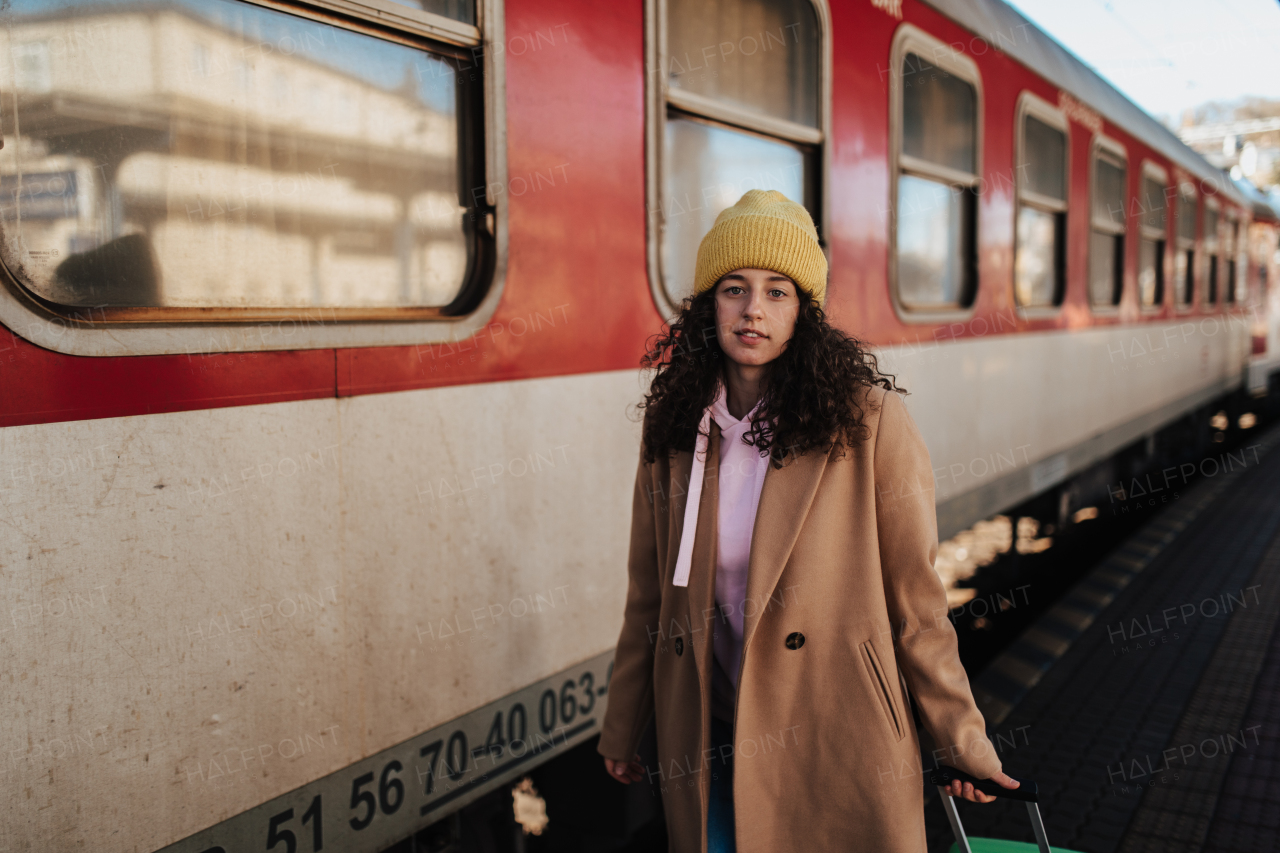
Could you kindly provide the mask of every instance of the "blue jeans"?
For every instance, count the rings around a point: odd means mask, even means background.
[[[733,795],[733,724],[711,717],[711,747],[714,751],[710,764],[710,797],[708,807],[708,844],[707,853],[736,853]]]

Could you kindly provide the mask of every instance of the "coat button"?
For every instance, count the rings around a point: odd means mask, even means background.
[[[805,642],[805,636],[799,632],[793,632],[786,638],[785,643],[786,647],[791,650],[797,650],[803,646]]]
[[[675,651],[678,656],[682,655],[683,649],[683,642],[682,638],[676,638],[674,642]]]

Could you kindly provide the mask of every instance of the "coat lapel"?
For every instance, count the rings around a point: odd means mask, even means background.
[[[700,677],[705,677],[704,686],[709,685],[711,653],[711,632],[714,626],[716,553],[718,520],[718,468],[721,431],[713,420],[706,462],[687,592],[688,622],[684,627],[694,648]],[[693,453],[681,451],[676,454],[672,470],[672,493],[680,498],[669,502],[669,523],[672,534],[669,538],[666,560],[665,583],[670,585],[683,533],[684,514],[691,486]]]
[[[804,454],[790,460],[781,468],[775,468],[771,463],[766,473],[754,525],[750,553],[747,592],[748,607],[754,606],[750,615],[744,615],[744,650],[748,648],[768,598],[772,595],[796,541],[830,456],[829,452]]]
[[[693,629],[691,641],[695,654],[699,676],[704,688],[704,695],[709,695],[712,653],[712,632],[714,628],[715,589],[718,519],[718,472],[721,429],[712,423],[697,526],[697,532],[692,555],[688,594],[689,617]]]

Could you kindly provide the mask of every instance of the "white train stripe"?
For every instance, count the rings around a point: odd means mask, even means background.
[[[1250,353],[1250,318],[1219,315],[1176,322],[1006,335],[973,336],[951,341],[930,340],[881,350],[881,363],[911,392],[905,400],[928,445],[934,469],[941,536],[947,536],[1031,496],[1217,396],[1239,388]]]
[[[614,653],[608,652],[524,688],[461,717],[258,806],[163,849],[162,853],[231,853],[272,848],[271,840],[296,851],[378,849],[407,837],[597,733],[604,713]]]

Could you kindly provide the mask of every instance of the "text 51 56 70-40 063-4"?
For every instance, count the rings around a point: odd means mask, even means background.
[[[165,848],[161,853],[311,853],[323,850],[374,849],[412,834],[597,732],[604,708],[612,662],[612,651],[528,686],[500,700],[258,806]]]

